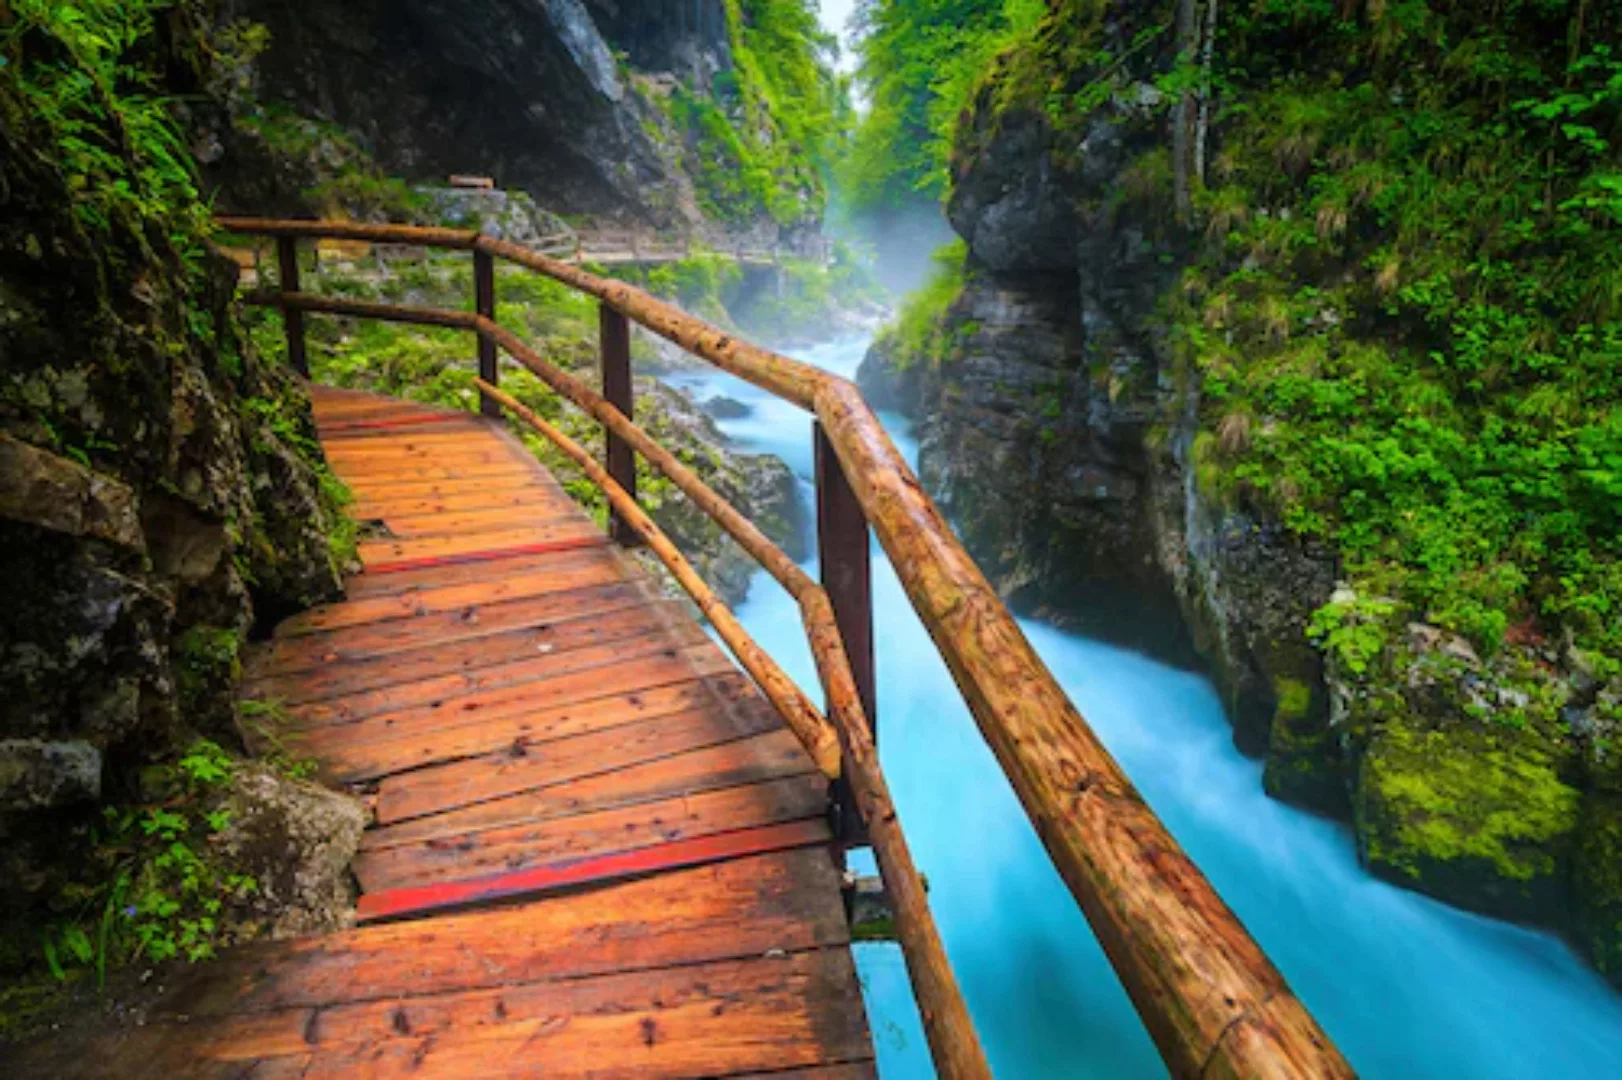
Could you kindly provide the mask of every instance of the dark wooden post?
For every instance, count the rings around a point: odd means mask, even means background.
[[[476,312],[480,315],[493,321],[495,317],[495,296],[494,263],[492,256],[484,251],[475,249],[473,256]],[[478,338],[478,363],[479,377],[491,385],[498,385],[498,356],[495,342],[481,333]],[[501,405],[492,398],[481,393],[480,411],[485,417],[498,418],[502,415]]]
[[[630,361],[630,337],[628,321],[623,314],[605,303],[599,305],[602,388],[603,397],[628,418],[633,418],[633,391]],[[636,493],[636,467],[634,449],[612,431],[605,431],[606,453],[605,467],[610,476],[634,498]],[[623,546],[633,546],[640,543],[640,536],[615,514],[611,520],[611,531],[615,540]]]
[[[304,320],[304,312],[284,306],[282,310],[289,362],[301,376],[308,377],[309,373],[306,351]],[[295,236],[279,236],[278,241],[278,251],[280,286],[282,293],[300,292],[297,241]]]
[[[872,610],[869,529],[863,510],[820,423],[813,424],[818,545],[821,578],[850,662],[852,674],[875,741],[878,735]],[[848,780],[843,777],[832,786],[841,841],[847,846],[861,846],[868,843]]]

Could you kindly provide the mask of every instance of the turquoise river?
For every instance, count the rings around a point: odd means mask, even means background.
[[[1622,999],[1551,936],[1466,914],[1370,878],[1359,868],[1348,830],[1267,799],[1261,789],[1260,766],[1236,752],[1219,701],[1206,678],[1028,620],[1022,627],[1071,697],[1150,803],[1275,962],[1363,1077],[1398,1080],[1622,1078]],[[1165,1070],[1079,910],[1043,850],[881,552],[874,581],[881,756],[914,856],[930,882],[933,908],[993,1069],[1011,1079],[1161,1077]],[[858,957],[883,1080],[933,1076],[900,956],[892,945],[863,945]],[[811,499],[810,422],[804,413],[724,374],[669,376],[701,400],[721,393],[749,405],[750,413],[720,425],[740,448],[779,455],[799,474],[806,503]],[[808,689],[816,686],[795,608],[763,573],[737,613],[756,638]],[[868,343],[854,339],[797,351],[798,358],[850,377]],[[882,417],[908,458],[917,450],[903,419]]]

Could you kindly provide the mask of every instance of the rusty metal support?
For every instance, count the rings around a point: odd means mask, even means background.
[[[288,361],[297,373],[307,378],[309,373],[306,349],[304,313],[296,308],[284,307],[282,313],[286,337]],[[300,293],[297,243],[297,237],[290,235],[277,236],[279,268],[279,288],[284,293]]]
[[[629,324],[624,314],[604,303],[599,305],[602,396],[628,419],[634,419],[630,350]],[[634,499],[636,494],[636,463],[634,449],[613,430],[605,430],[605,464],[609,476]],[[612,518],[612,536],[623,546],[636,546],[643,538],[615,512]]]
[[[489,253],[475,249],[473,256],[475,295],[475,308],[478,315],[491,320],[495,319],[495,292],[494,259]],[[492,385],[499,385],[498,352],[495,343],[484,335],[479,335],[477,349],[479,378]],[[481,394],[480,411],[485,417],[500,418],[503,413],[501,405],[489,396]]]
[[[877,736],[876,685],[872,611],[869,530],[865,514],[820,423],[813,424],[817,517],[817,534],[821,582],[829,599],[863,711],[875,741]],[[832,798],[837,811],[837,830],[841,843],[848,847],[868,845],[868,840],[848,777],[841,776],[832,786]]]

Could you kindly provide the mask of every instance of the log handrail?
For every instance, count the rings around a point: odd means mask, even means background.
[[[635,288],[517,245],[465,230],[342,222],[222,218],[219,225],[233,232],[425,245],[479,252],[530,268],[589,295],[702,359],[814,414],[894,569],[1056,866],[1080,905],[1172,1074],[1181,1077],[1351,1077],[1351,1068],[1258,945],[1148,806],[1057,683],[920,484],[853,383],[739,339]],[[935,1003],[924,999],[909,949],[908,962],[926,1019]],[[840,739],[849,740],[848,719],[834,710]],[[301,294],[288,310],[320,311]],[[846,762],[856,780],[856,746],[846,744]]]

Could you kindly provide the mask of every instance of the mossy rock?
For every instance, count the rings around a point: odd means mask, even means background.
[[[1562,754],[1556,747],[1527,730],[1427,729],[1405,718],[1393,720],[1371,738],[1361,762],[1354,801],[1355,823],[1360,851],[1369,871],[1392,882],[1421,891],[1453,904],[1503,918],[1542,923],[1557,923],[1567,909],[1568,876],[1581,816],[1581,794],[1562,779]]]
[[[1327,704],[1309,683],[1286,677],[1274,678],[1274,705],[1263,779],[1265,791],[1273,798],[1341,819],[1349,817],[1348,776],[1338,738],[1330,728]]]
[[[1622,795],[1592,794],[1584,805],[1584,823],[1573,874],[1573,937],[1598,970],[1614,984],[1622,988]]]

